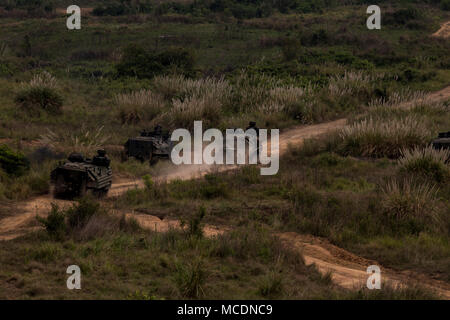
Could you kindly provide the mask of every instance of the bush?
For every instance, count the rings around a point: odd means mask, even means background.
[[[401,151],[401,158],[399,158],[398,163],[402,171],[406,172],[408,174],[412,174],[441,183],[448,181],[450,177],[450,169],[447,163],[450,158],[450,150],[441,149],[439,150],[434,149],[430,146],[423,148],[405,149]]]
[[[148,78],[152,78],[156,75],[162,73],[163,67],[153,56],[146,52],[143,48],[136,45],[130,45],[124,49],[121,60],[116,66],[116,70],[119,77],[127,77]]]
[[[177,271],[175,275],[175,280],[180,292],[183,297],[198,298],[203,292],[202,286],[204,285],[206,278],[206,274],[201,261],[199,260],[187,266],[181,264],[177,266]]]
[[[66,233],[67,228],[65,220],[66,218],[64,211],[60,210],[56,204],[52,203],[52,208],[48,216],[44,218],[37,216],[37,220],[44,226],[47,232],[50,236],[56,240],[62,240]]]
[[[441,8],[446,11],[450,11],[450,0],[441,0]]]
[[[422,227],[426,220],[428,224],[430,221],[437,222],[436,209],[436,193],[437,191],[435,187],[426,183],[420,184],[409,179],[406,179],[400,182],[393,180],[382,187],[383,199],[382,204],[386,214],[391,218],[397,220],[410,221],[414,223],[414,221],[420,221],[416,225]]]
[[[260,294],[264,297],[274,297],[281,293],[283,289],[283,278],[281,273],[280,272],[272,271],[267,275],[263,278],[262,282],[260,285],[258,290]]]
[[[40,110],[44,110],[50,113],[60,113],[63,103],[63,99],[55,90],[48,88],[30,88],[22,90],[18,93],[15,99],[16,104],[28,113],[34,115],[40,115]]]
[[[23,154],[19,152],[15,152],[5,145],[0,145],[0,166],[7,174],[19,176],[29,170],[30,164],[27,158]]]
[[[88,198],[83,198],[66,210],[66,214],[68,218],[68,223],[69,227],[73,229],[77,228],[81,228],[85,226],[88,222],[91,217],[101,212],[100,204]]]
[[[181,48],[172,48],[159,53],[151,53],[136,45],[130,45],[124,49],[121,61],[116,66],[117,75],[120,77],[136,77],[141,79],[146,78],[150,79],[157,75],[167,73],[179,73],[191,76],[192,74],[195,60],[193,54],[188,50]]]
[[[34,76],[29,83],[22,85],[22,89],[16,95],[15,101],[18,106],[31,115],[40,115],[41,109],[50,113],[60,113],[63,103],[63,99],[57,90],[57,79],[47,72],[42,73]]]
[[[194,217],[191,218],[188,222],[188,229],[187,231],[189,236],[192,236],[200,238],[203,237],[203,230],[202,221],[204,218],[206,214],[206,209],[202,206]]]
[[[150,120],[163,111],[164,105],[163,99],[159,95],[155,94],[149,90],[141,90],[139,91],[135,91],[128,94],[120,94],[115,97],[115,101],[119,108],[119,117],[123,125],[124,124],[135,124],[145,119]]]

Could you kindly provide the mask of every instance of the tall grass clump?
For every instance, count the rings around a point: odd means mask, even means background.
[[[435,149],[431,146],[423,148],[416,147],[412,149],[405,149],[401,150],[401,156],[398,160],[400,170],[408,174],[417,175],[424,178],[429,178],[434,181],[441,183],[448,181],[450,177],[450,169],[449,165],[450,157],[450,150],[442,149]]]
[[[34,76],[29,83],[23,84],[20,89],[15,98],[16,105],[22,110],[26,112],[28,115],[39,116],[42,110],[56,115],[60,113],[63,105],[63,99],[57,89],[58,83],[56,79],[49,72],[44,72]]]
[[[374,74],[361,71],[347,71],[341,76],[335,76],[331,77],[327,89],[329,95],[336,97],[352,95],[364,95],[364,99],[365,98],[370,95],[372,88],[372,83],[384,77],[384,74]]]
[[[78,133],[70,133],[66,131],[63,133],[57,133],[47,128],[47,133],[40,136],[39,140],[40,144],[46,146],[52,150],[65,153],[75,152],[80,152],[86,155],[93,153],[104,145],[109,138],[103,131],[104,126],[97,127],[95,130],[88,130],[83,126]]]
[[[220,121],[222,114],[222,103],[216,99],[216,96],[212,94],[208,94],[201,97],[194,96],[181,100],[177,99],[173,101],[173,106],[169,112],[165,114],[168,122],[172,128],[180,128],[192,129],[195,121],[201,119],[206,127],[217,127],[218,121]]]
[[[391,180],[381,187],[382,197],[382,206],[386,215],[395,221],[405,222],[409,222],[409,227],[417,230],[421,232],[425,225],[429,225],[438,222],[439,218],[436,199],[437,191],[436,187],[427,183],[419,183],[407,178],[401,181]]]
[[[176,75],[174,76],[158,76],[154,78],[152,83],[155,90],[168,100],[177,99],[183,100],[188,97],[199,97],[207,95],[207,94],[216,96],[219,99],[223,99],[227,97],[231,91],[231,86],[229,82],[223,78],[214,79],[216,78],[190,79],[180,75]]]
[[[438,100],[434,100],[421,91],[413,91],[407,88],[400,91],[390,94],[389,98],[381,98],[372,100],[369,104],[369,113],[375,117],[380,118],[390,118],[393,116],[401,116],[409,114],[414,114],[422,116],[446,115],[450,110],[448,104]]]
[[[150,120],[162,112],[165,106],[165,103],[162,97],[149,90],[140,90],[125,94],[119,94],[115,96],[115,103],[119,108],[118,116],[122,124],[136,124],[143,120]]]
[[[369,107],[377,107],[381,106],[386,107],[394,107],[405,106],[408,102],[414,104],[422,104],[428,101],[427,95],[422,91],[415,91],[408,88],[404,88],[401,90],[390,93],[388,97],[381,97],[374,99],[369,103]]]
[[[176,268],[175,279],[177,286],[182,297],[197,298],[204,294],[203,287],[206,281],[206,273],[205,268],[201,260],[198,260],[188,265],[178,264]]]
[[[431,137],[430,128],[416,117],[408,116],[408,117],[397,119],[377,120],[371,117],[365,119],[343,128],[340,133],[341,142],[339,148],[339,152],[345,155],[377,157],[399,158],[402,149],[418,146],[425,146],[429,141]]]

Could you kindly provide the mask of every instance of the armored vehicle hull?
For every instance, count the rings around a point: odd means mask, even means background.
[[[75,161],[71,161],[69,156],[69,161],[63,164],[61,164],[51,172],[51,181],[54,186],[54,195],[57,197],[71,198],[76,197],[81,197],[85,195],[87,191],[92,190],[95,195],[102,196],[107,194],[112,184],[112,171],[109,165],[109,159],[107,163],[103,163],[97,159],[91,160]]]
[[[141,161],[149,161],[150,165],[154,165],[159,159],[163,158],[170,159],[170,154],[173,147],[172,141],[167,137],[161,136],[141,136],[133,138],[128,139],[124,146],[124,150],[122,159],[125,161],[130,157],[133,157]]]
[[[448,132],[439,133],[438,138],[437,138],[432,142],[433,148],[438,149],[450,149],[450,131]]]

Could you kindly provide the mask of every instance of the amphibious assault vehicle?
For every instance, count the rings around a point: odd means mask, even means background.
[[[144,129],[138,137],[128,139],[124,146],[124,150],[122,154],[122,160],[126,161],[129,157],[133,157],[138,160],[142,161],[149,161],[150,165],[155,165],[160,158],[169,158],[173,147],[173,142],[171,141],[168,133],[163,133],[160,126],[156,126],[153,132],[148,132]]]
[[[96,195],[101,196],[107,195],[112,183],[112,171],[110,167],[110,160],[106,155],[105,150],[99,150],[97,155],[90,159],[85,159],[81,153],[71,153],[67,161],[61,164],[51,172],[51,181],[54,186],[54,195],[57,197],[71,198],[84,196],[89,189]]]
[[[255,126],[257,122],[251,121],[246,129],[241,133],[234,133],[236,140],[231,143],[233,143],[230,148],[227,144],[227,136],[228,135],[224,134],[223,144],[223,148],[224,156],[226,156],[226,153],[231,153],[237,162],[237,156],[239,152],[238,145],[237,141],[242,140],[240,141],[245,141],[245,153],[246,151],[245,157],[249,157],[250,150],[254,150],[258,153],[255,155],[259,157],[260,152],[259,139],[259,128]],[[255,130],[256,135],[254,139],[250,139],[250,136],[245,132],[250,129]],[[235,131],[238,128],[234,128]]]
[[[437,138],[432,141],[433,148],[436,149],[450,149],[450,130],[449,132],[445,132],[439,133]]]

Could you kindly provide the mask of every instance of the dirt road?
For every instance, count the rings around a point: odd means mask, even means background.
[[[325,240],[306,235],[302,235],[295,233],[283,233],[278,235],[285,244],[300,251],[308,265],[314,263],[321,273],[331,272],[333,281],[343,287],[351,289],[358,288],[365,284],[368,276],[366,272],[367,267],[372,264],[378,264],[356,256],[351,253],[332,245]],[[43,196],[31,200],[18,206],[17,213],[0,221],[0,240],[11,240],[39,227],[34,223],[36,214],[43,215],[47,214],[53,201],[62,206],[71,205],[70,201],[59,200],[55,201],[51,196]],[[289,144],[300,145],[304,140],[324,133],[331,130],[335,130],[344,127],[346,123],[345,119],[314,125],[297,127],[280,134],[280,154],[287,150]],[[418,274],[395,272],[385,269],[380,266],[382,270],[383,280],[388,281],[395,285],[401,285],[410,281],[414,281],[433,289],[445,298],[450,300],[450,284],[434,280]],[[181,166],[162,173],[154,179],[163,179],[169,181],[175,179],[189,179],[206,174],[212,168],[203,165]],[[126,215],[136,219],[144,227],[162,232],[171,227],[179,227],[179,222],[175,220],[161,219],[157,217],[145,214],[137,214],[133,212]],[[113,184],[108,197],[118,196],[131,188],[139,188],[144,186],[141,180],[133,181],[120,181]],[[450,86],[429,96],[432,99],[444,100],[450,98]],[[205,231],[206,235],[213,236],[226,231],[210,226],[206,226]],[[215,170],[232,170],[235,166],[215,167]]]
[[[442,24],[440,29],[433,34],[432,36],[437,37],[446,38],[450,37],[450,21],[449,21]]]

